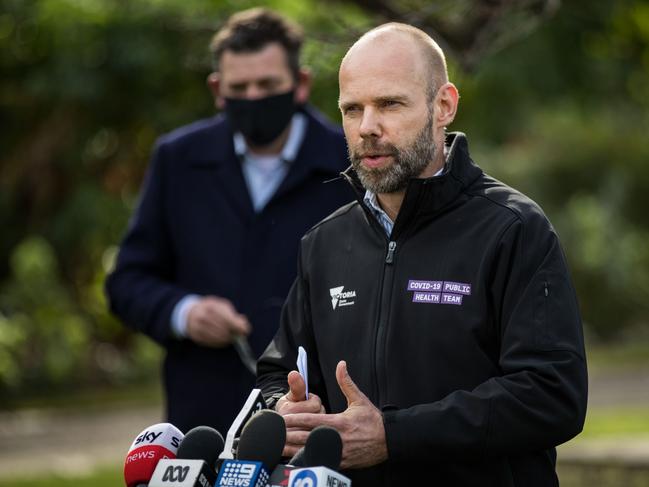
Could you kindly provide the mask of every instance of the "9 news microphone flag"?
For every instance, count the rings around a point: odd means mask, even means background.
[[[226,459],[221,465],[216,483],[217,487],[266,487],[270,473],[280,461],[286,438],[286,426],[283,418],[276,412],[269,410],[263,410],[254,415],[245,426],[242,431],[237,450],[237,459]]]

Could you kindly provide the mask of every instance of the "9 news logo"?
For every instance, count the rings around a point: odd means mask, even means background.
[[[234,460],[235,461],[227,461],[223,463],[216,486],[220,487],[249,487],[266,486],[269,476],[260,462],[242,462]]]
[[[302,470],[294,476],[293,480],[289,487],[316,487],[317,483],[317,478],[314,472],[310,470]]]

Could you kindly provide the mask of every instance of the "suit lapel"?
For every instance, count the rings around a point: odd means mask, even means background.
[[[321,173],[323,182],[329,179],[336,178],[339,174],[335,168],[336,160],[330,160],[334,157],[339,157],[331,152],[327,146],[327,139],[328,135],[317,122],[308,109],[305,113],[308,121],[305,135],[295,160],[292,163],[287,175],[281,183],[271,201],[285,194],[290,192],[301,185],[315,173]]]
[[[249,191],[242,172],[241,163],[235,153],[232,134],[228,127],[226,120],[222,119],[215,126],[213,135],[205,146],[200,152],[201,156],[190,163],[191,169],[202,173],[200,177],[205,177],[213,186],[215,192],[223,196],[234,213],[244,222],[254,217],[254,212]]]

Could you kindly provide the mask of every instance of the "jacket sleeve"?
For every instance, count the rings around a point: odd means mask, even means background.
[[[164,145],[157,144],[145,180],[140,196],[138,207],[131,220],[125,236],[121,244],[114,271],[109,276],[106,282],[106,290],[112,312],[118,316],[128,326],[149,336],[159,343],[163,343],[171,337],[171,315],[175,304],[188,292],[172,284],[174,273],[173,263],[174,259],[165,208],[165,187],[169,183],[165,165]]]
[[[288,391],[287,374],[292,370],[297,370],[296,364],[298,347],[302,346],[309,351],[307,367],[309,375],[309,392],[313,392],[323,399],[324,406],[328,410],[328,404],[326,404],[322,376],[318,366],[319,362],[311,325],[310,314],[308,284],[302,272],[301,255],[301,250],[298,259],[298,274],[290,290],[282,310],[279,329],[258,361],[257,366],[257,387],[261,389],[269,405],[273,406],[277,399]]]
[[[581,321],[575,293],[569,277],[566,262],[556,234],[541,211],[537,209],[526,222],[518,218],[505,232],[494,255],[493,277],[488,284],[491,318],[500,340],[499,362],[500,374],[486,381],[470,391],[456,391],[437,402],[383,413],[390,459],[441,458],[482,458],[493,455],[515,455],[525,451],[549,449],[570,439],[581,431],[585,417],[587,394],[587,375]]]

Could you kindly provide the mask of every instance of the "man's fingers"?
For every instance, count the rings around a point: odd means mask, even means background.
[[[294,446],[304,446],[308,437],[310,433],[310,430],[298,429],[292,429],[287,431],[286,440],[286,444]]]
[[[309,399],[295,402],[287,401],[283,404],[281,410],[282,414],[307,413],[326,413],[319,397],[314,394],[310,394]]]
[[[311,431],[309,430],[296,429],[292,429],[287,432],[285,446],[282,455],[286,457],[292,457],[296,454],[298,450],[304,446],[309,435]]]
[[[290,389],[287,395],[290,401],[306,401],[306,386],[304,381],[301,375],[296,371],[290,371],[287,378],[289,387]]]
[[[251,326],[246,316],[238,313],[237,313],[229,320],[230,329],[231,333],[241,335],[248,335],[251,330]]]
[[[302,446],[292,445],[286,444],[282,452],[282,457],[292,458],[303,445]]]
[[[215,297],[209,297],[204,299],[204,308],[206,316],[214,325],[218,325],[227,328],[228,332],[234,334],[241,334],[246,335],[250,333],[251,329],[250,323],[245,315],[238,313],[232,303],[227,299]]]
[[[288,414],[283,417],[285,421],[287,430],[291,429],[300,430],[311,430],[318,426],[323,425],[335,427],[340,421],[337,414],[332,414],[297,413],[293,414]]]

